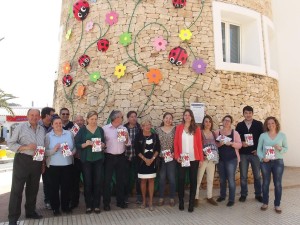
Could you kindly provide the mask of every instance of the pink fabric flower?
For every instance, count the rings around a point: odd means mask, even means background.
[[[86,29],[85,27],[86,32],[89,32],[93,27],[93,21],[89,21],[86,25]]]
[[[106,23],[107,23],[111,26],[117,23],[118,21],[118,17],[119,15],[114,11],[112,11],[106,14],[106,21],[105,19]]]
[[[167,41],[162,38],[164,37],[157,37],[156,39],[155,37],[153,44],[156,50],[159,51],[164,50],[166,49]]]

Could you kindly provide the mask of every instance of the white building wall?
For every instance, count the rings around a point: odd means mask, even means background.
[[[281,120],[282,130],[287,136],[289,149],[285,156],[285,166],[293,166],[300,167],[300,99],[300,56],[299,58],[300,50],[300,28],[299,24],[300,18],[300,0],[272,0],[273,10],[273,20],[277,39],[278,61],[278,69],[280,88],[281,114]]]

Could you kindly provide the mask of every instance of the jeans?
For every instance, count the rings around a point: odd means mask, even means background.
[[[271,177],[271,173],[273,177],[273,181],[275,189],[275,195],[274,206],[280,206],[280,204],[282,193],[282,177],[284,170],[284,164],[283,159],[276,159],[278,160],[274,160],[267,162],[261,162],[261,166],[263,181],[262,189],[263,195],[263,204],[267,204],[268,206],[269,198],[269,188]]]
[[[261,187],[261,183],[260,166],[260,162],[258,156],[254,155],[249,155],[241,154],[240,157],[241,158],[240,165],[240,170],[241,190],[241,196],[247,196],[248,194],[248,176],[249,162],[251,165],[252,171],[254,178],[254,182],[255,196],[261,196],[262,192]]]
[[[207,189],[207,197],[208,199],[212,198],[213,182],[215,171],[215,166],[216,164],[212,161],[205,160],[202,164],[200,168],[198,168],[197,186],[196,193],[196,199],[200,199],[199,198],[200,187],[205,170],[206,171]]]
[[[189,200],[192,205],[195,199],[197,182],[197,176],[199,164],[199,161],[190,161],[190,167],[182,167],[180,163],[178,163],[179,168],[178,169],[178,192],[179,200],[180,202],[184,200],[184,194],[185,178],[187,170],[189,171],[190,187],[190,193]]]
[[[172,200],[175,196],[176,186],[175,180],[176,166],[176,161],[174,160],[170,162],[166,163],[165,163],[163,158],[161,158],[161,165],[159,173],[159,197],[162,198],[164,197],[165,188],[166,178],[168,179],[170,188],[170,198],[172,198]]]
[[[226,161],[222,161],[220,160],[218,164],[218,169],[220,181],[220,197],[225,198],[226,198],[226,181],[228,181],[229,191],[229,201],[234,202],[235,198],[236,183],[235,182],[235,176],[237,165],[237,159],[231,159],[233,160]]]
[[[86,206],[86,208],[100,208],[100,204],[101,194],[102,190],[101,179],[103,168],[103,159],[100,159],[96,161],[86,161],[82,163],[82,167],[84,184],[84,194]]]

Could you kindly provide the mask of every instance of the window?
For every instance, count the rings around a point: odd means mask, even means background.
[[[223,62],[238,63],[240,63],[240,26],[224,22],[221,23],[222,35],[222,42],[223,58]]]
[[[215,68],[218,70],[222,70],[252,73],[265,75],[266,73],[264,54],[262,33],[261,16],[258,12],[242,7],[235,5],[214,1],[213,6],[214,45],[215,57]]]

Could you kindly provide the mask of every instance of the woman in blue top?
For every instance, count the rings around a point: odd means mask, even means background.
[[[60,203],[62,211],[66,213],[70,213],[72,211],[69,207],[70,199],[69,199],[71,187],[72,164],[73,162],[74,139],[71,132],[63,129],[62,125],[62,121],[60,117],[56,116],[57,117],[53,117],[51,124],[52,124],[53,130],[46,135],[45,142],[45,152],[47,167],[49,167],[49,172],[50,197],[50,201],[51,207],[55,216],[60,215]],[[68,149],[73,152],[67,156],[63,154],[63,149]],[[59,191],[60,193],[60,199],[59,196]]]
[[[272,173],[275,189],[275,199],[274,203],[275,207],[275,211],[280,214],[282,211],[280,207],[280,203],[282,194],[282,177],[284,169],[283,157],[283,153],[287,152],[288,148],[286,136],[284,133],[280,132],[280,125],[278,121],[275,117],[269,117],[265,120],[264,125],[265,133],[261,134],[258,144],[257,151],[258,156],[261,162],[261,168],[263,180],[262,190],[263,194],[263,204],[260,209],[264,211],[268,209],[269,195],[269,187]]]
[[[76,147],[80,153],[80,158],[82,162],[83,175],[84,185],[84,194],[86,206],[86,213],[89,214],[94,210],[95,213],[100,213],[100,208],[101,190],[101,174],[103,170],[103,166],[104,156],[103,149],[105,146],[104,132],[101,127],[97,126],[98,114],[96,111],[92,111],[87,114],[87,120],[86,118],[87,125],[82,127],[77,134],[75,138]],[[98,148],[96,145],[96,142],[99,142]],[[101,144],[101,149],[99,146]]]

